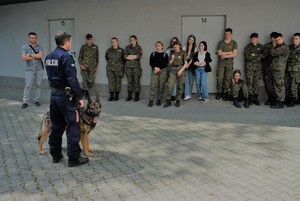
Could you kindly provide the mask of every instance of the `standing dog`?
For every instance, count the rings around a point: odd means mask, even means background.
[[[82,112],[81,111],[80,117],[81,135],[80,140],[84,154],[84,155],[88,156],[92,156],[92,155],[89,143],[89,134],[95,127],[99,119],[100,114],[101,110],[101,105],[99,97],[97,96],[95,101],[94,102],[90,99],[88,100],[88,104],[86,109]],[[43,116],[38,135],[38,148],[39,154],[45,154],[45,152],[43,149],[43,145],[46,139],[50,136],[51,130],[51,125],[50,112],[48,112]]]

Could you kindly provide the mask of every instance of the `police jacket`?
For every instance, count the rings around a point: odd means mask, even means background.
[[[57,47],[54,51],[49,54],[45,59],[46,68],[49,82],[50,82],[50,87],[52,88],[56,88],[63,89],[66,87],[70,87],[72,91],[72,92],[77,100],[83,98],[82,94],[82,90],[79,84],[77,77],[77,72],[74,59],[73,58],[66,50],[60,47]]]

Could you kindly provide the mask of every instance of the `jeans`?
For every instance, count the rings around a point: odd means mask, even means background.
[[[204,98],[208,98],[208,89],[206,81],[207,79],[207,73],[205,71],[205,67],[197,67],[196,71],[195,69],[196,84],[198,99],[199,97]],[[204,97],[201,97],[202,93]]]
[[[195,77],[193,73],[189,70],[186,70],[186,76],[185,85],[185,89],[184,93],[185,97],[190,96],[191,98],[193,85],[194,81],[194,77]]]

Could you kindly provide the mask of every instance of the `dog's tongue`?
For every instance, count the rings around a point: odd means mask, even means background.
[[[100,117],[95,116],[93,120],[93,123],[96,124],[98,122],[99,118]]]

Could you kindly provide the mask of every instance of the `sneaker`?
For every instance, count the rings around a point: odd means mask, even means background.
[[[191,99],[191,96],[185,96],[184,99],[184,101]]]
[[[61,153],[60,157],[56,158],[53,158],[53,163],[58,163],[63,159],[63,155]]]
[[[27,103],[23,103],[21,108],[23,109],[28,107],[28,104]]]
[[[201,103],[205,103],[209,102],[209,98],[204,98],[201,102]]]
[[[199,101],[203,101],[202,97],[201,96],[199,97],[198,98]]]
[[[74,167],[79,166],[85,164],[89,162],[89,158],[85,157],[81,157],[81,156],[75,161],[69,161],[68,163],[68,167]]]
[[[35,103],[36,106],[40,106],[41,105],[38,101],[36,102]]]

